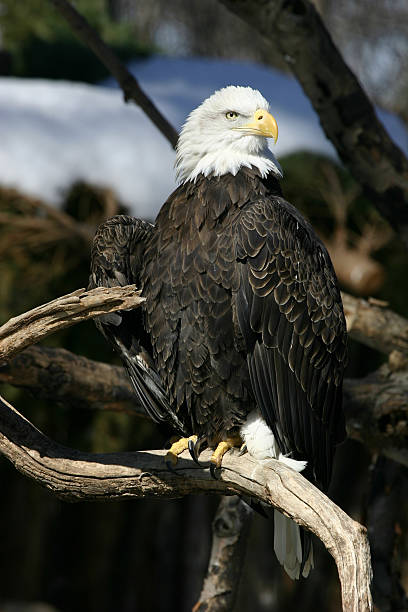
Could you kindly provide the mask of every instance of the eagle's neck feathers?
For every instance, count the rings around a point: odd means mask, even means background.
[[[271,172],[276,178],[282,178],[282,171],[277,160],[268,147],[266,140],[251,136],[247,136],[239,142],[221,143],[216,148],[210,144],[207,148],[203,142],[197,142],[191,139],[180,137],[177,151],[176,172],[180,184],[190,181],[196,181],[199,175],[208,176],[221,176],[227,174],[236,175],[241,168],[257,169],[263,179]],[[254,143],[241,141],[249,141],[253,139]],[[250,146],[253,144],[258,146]]]

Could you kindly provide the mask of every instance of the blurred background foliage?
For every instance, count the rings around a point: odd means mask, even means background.
[[[0,477],[2,483],[1,524],[5,527],[2,538],[0,612],[7,612],[10,601],[42,601],[63,612],[189,611],[198,597],[210,550],[211,520],[218,500],[205,497],[168,501],[132,501],[109,504],[64,504],[36,485],[17,475],[13,467],[1,460]],[[109,189],[77,182],[64,194],[62,208],[55,208],[10,189],[0,188],[0,313],[1,321],[87,284],[91,240],[97,225],[107,217],[127,211]],[[345,168],[321,156],[299,153],[280,160],[285,171],[284,195],[308,217],[341,265],[346,251],[368,268],[376,283],[374,290],[354,287],[355,293],[371,294],[390,303],[393,309],[408,317],[408,285],[406,281],[406,253]],[[77,0],[75,4],[122,59],[140,57],[157,50],[170,54],[195,54],[252,59],[283,68],[280,56],[216,2],[148,0]],[[406,119],[408,115],[408,52],[408,4],[375,1],[376,11],[368,10],[369,1],[315,0],[317,6],[349,62],[354,67],[374,100]],[[107,74],[96,58],[77,41],[50,3],[43,0],[0,0],[0,70],[7,75],[67,79],[97,82]],[[317,542],[317,568],[308,580],[294,583],[280,570],[273,553],[272,522],[254,517],[236,612],[251,610],[289,612],[302,601],[302,612],[318,609],[334,612],[340,610],[340,595],[334,563]],[[49,405],[16,388],[4,385],[1,392],[39,428],[62,444],[88,451],[103,452],[162,447],[171,432],[128,414],[66,409],[63,405]],[[357,520],[364,520],[368,496],[370,456],[362,446],[350,440],[339,449],[331,493],[336,501]],[[45,342],[102,361],[119,362],[90,322],[51,335]],[[383,359],[377,352],[350,342],[351,361],[347,376],[362,376],[375,369]],[[398,33],[381,55],[382,85],[373,73],[373,56],[382,49],[381,18]],[[28,604],[21,604],[20,611],[29,612]],[[398,68],[399,80],[391,78]]]
[[[0,5],[0,21],[1,41],[4,57],[2,71],[0,66],[0,73],[33,78],[48,78],[74,80],[95,83],[108,76],[108,71],[99,61],[76,37],[65,22],[50,3],[42,0],[29,0],[22,2],[11,0],[1,0]],[[123,61],[140,57],[145,57],[154,50],[154,45],[140,41],[136,35],[134,23],[121,20],[115,20],[106,0],[79,0],[74,4],[80,12],[97,30],[105,42],[109,44]]]

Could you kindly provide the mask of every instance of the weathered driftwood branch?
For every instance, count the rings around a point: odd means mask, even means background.
[[[57,330],[63,329],[81,321],[119,310],[124,310],[137,307],[144,300],[133,284],[125,287],[116,287],[108,289],[101,287],[88,291],[80,289],[24,313],[11,319],[0,328],[0,360],[7,360],[26,347],[39,341]]]
[[[116,55],[102,40],[97,33],[77,10],[66,0],[50,0],[52,3],[67,21],[71,28],[81,41],[91,49],[112,75],[116,79],[124,94],[124,98],[127,103],[130,100],[136,103],[146,114],[159,130],[167,139],[174,148],[177,142],[178,134],[175,129],[157,108],[149,97],[144,92],[135,78],[126,68]]]
[[[252,513],[249,507],[237,496],[222,497],[212,525],[212,549],[207,572],[199,599],[193,608],[193,612],[226,612],[233,609],[239,585],[239,580],[242,570],[248,532]]]
[[[371,572],[369,547],[365,529],[349,517],[318,489],[300,475],[278,461],[271,460],[267,466],[263,466],[249,456],[238,457],[236,453],[229,453],[225,456],[219,480],[214,480],[208,470],[195,465],[187,453],[180,456],[175,475],[167,469],[164,463],[164,451],[142,451],[131,453],[89,454],[63,447],[45,436],[4,400],[0,400],[0,451],[25,475],[32,478],[62,499],[69,501],[123,499],[164,497],[173,498],[191,494],[206,494],[215,493],[227,495],[239,493],[255,497],[275,507],[320,538],[337,563],[341,585],[343,609],[348,612],[364,612],[372,609],[370,590]],[[208,450],[201,459],[208,460],[209,456]]]
[[[376,115],[373,107],[354,75],[345,63],[312,3],[308,0],[219,0],[229,9],[245,21],[267,39],[273,40],[274,47],[278,48],[288,66],[299,81],[319,116],[324,131],[335,147],[340,157],[356,179],[364,188],[369,197],[408,246],[408,161],[398,147],[393,143]]]
[[[144,410],[137,402],[127,375],[121,366],[112,366],[76,355],[66,350],[46,347],[33,346],[27,348],[7,362],[0,364],[0,383],[7,383],[34,393],[36,397],[54,403],[62,403],[70,408],[81,409],[125,411],[140,416],[146,416]],[[396,461],[408,466],[407,424],[408,420],[408,370],[392,371],[386,364],[377,371],[362,379],[346,379],[344,385],[345,394],[344,405],[347,421],[348,436],[365,444],[372,452],[381,452]]]
[[[349,436],[361,442],[374,452],[380,452],[390,458],[408,467],[408,369],[392,371],[388,365],[383,365],[380,369],[364,378],[359,380],[353,379],[346,380],[344,387],[345,393],[344,404],[347,422],[347,431]]]
[[[347,329],[350,337],[370,347],[387,354],[397,351],[408,357],[408,320],[394,312],[375,303],[361,299],[356,298],[346,293],[342,293],[342,298],[347,324]]]

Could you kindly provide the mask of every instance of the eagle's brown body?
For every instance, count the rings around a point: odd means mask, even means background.
[[[216,442],[242,423],[251,410],[258,408],[274,434],[282,453],[308,461],[306,475],[325,490],[329,483],[334,445],[344,438],[344,419],[341,408],[341,388],[346,356],[346,328],[336,279],[327,251],[299,212],[282,198],[278,181],[274,178],[262,179],[256,170],[242,168],[236,176],[204,177],[181,185],[162,207],[154,226],[128,217],[116,217],[102,225],[95,239],[92,257],[91,286],[137,283],[146,299],[141,312],[125,313],[116,320],[106,317],[99,326],[122,356],[139,397],[153,418],[168,419],[187,433],[208,437],[210,442]]]

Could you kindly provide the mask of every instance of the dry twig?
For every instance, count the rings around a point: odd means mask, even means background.
[[[124,98],[127,103],[130,100],[136,103],[146,114],[159,130],[167,139],[174,148],[177,142],[178,134],[174,128],[157,108],[149,97],[144,92],[137,81],[113,52],[102,40],[97,33],[77,10],[66,0],[50,0],[67,21],[72,29],[81,41],[91,49],[117,81],[124,93]]]
[[[25,389],[34,394],[37,398],[67,406],[74,409],[105,410],[130,413],[142,417],[146,417],[146,413],[137,400],[129,379],[123,367],[110,365],[88,359],[64,349],[39,346],[29,346],[8,361],[0,364],[0,383],[7,383],[17,387]]]

